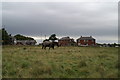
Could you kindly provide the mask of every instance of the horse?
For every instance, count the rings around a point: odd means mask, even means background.
[[[48,41],[44,41],[42,44],[42,49],[46,49],[46,47],[49,47],[49,49],[52,48],[54,49],[54,44],[52,42]]]
[[[59,46],[58,42],[53,42],[54,46],[60,47]]]
[[[46,49],[46,47],[49,47],[50,50],[50,48],[54,49],[54,46],[58,46],[59,48],[58,42],[56,42],[44,41],[42,44],[42,49]]]

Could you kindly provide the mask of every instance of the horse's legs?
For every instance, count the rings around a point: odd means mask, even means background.
[[[59,44],[57,44],[57,47],[59,47]]]
[[[50,46],[53,48],[51,49],[54,49],[54,45]]]
[[[49,46],[49,51],[51,47],[52,46]]]
[[[54,50],[54,45],[53,48]]]
[[[42,48],[43,50],[43,45]]]
[[[46,46],[44,46],[45,51],[46,50]]]

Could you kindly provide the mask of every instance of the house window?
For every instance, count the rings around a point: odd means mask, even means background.
[[[88,42],[88,40],[85,41]]]
[[[94,42],[94,40],[91,41]]]
[[[78,45],[81,45],[81,43],[78,43]]]
[[[84,41],[85,43],[85,40]]]

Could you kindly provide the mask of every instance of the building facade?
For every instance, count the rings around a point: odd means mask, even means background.
[[[15,40],[14,43],[16,45],[35,45],[36,43],[36,41],[34,40]]]
[[[58,40],[58,44],[61,46],[75,46],[76,44],[73,38],[67,37],[62,37],[62,38]]]
[[[95,46],[96,45],[96,41],[92,36],[88,37],[82,37],[81,35],[81,37],[77,39],[77,45],[80,46]]]

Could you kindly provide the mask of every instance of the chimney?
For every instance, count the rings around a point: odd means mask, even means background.
[[[93,37],[91,36],[90,36],[91,38]]]

